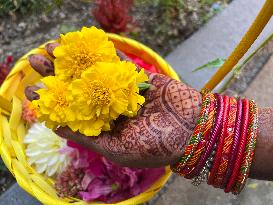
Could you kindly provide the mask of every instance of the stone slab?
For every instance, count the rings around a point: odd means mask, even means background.
[[[198,187],[193,186],[189,180],[184,179],[181,177],[176,177],[175,181],[169,188],[165,194],[160,197],[156,204],[157,205],[269,205],[273,204],[273,183],[271,182],[253,180],[249,180],[246,188],[239,196],[235,196],[231,194],[225,194],[222,190],[213,188],[207,185],[206,183],[202,184]]]
[[[1,195],[0,200],[0,205],[40,205],[41,203],[31,196],[26,192],[19,187],[18,184],[15,184],[9,188],[5,193]]]
[[[264,107],[273,106],[273,81],[272,83],[273,75],[273,55],[268,62],[265,65],[262,71],[257,75],[255,80],[252,82],[245,92],[244,95],[251,99],[254,99],[260,107]]]

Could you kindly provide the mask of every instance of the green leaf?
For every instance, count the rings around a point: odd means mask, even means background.
[[[251,183],[247,185],[248,188],[255,189],[258,187],[258,183]]]
[[[140,90],[145,90],[150,88],[150,84],[148,83],[146,83],[142,82],[144,83],[140,83],[139,82],[138,87]]]
[[[207,63],[199,67],[192,71],[192,72],[196,72],[201,70],[203,69],[207,69],[205,68],[210,69],[218,68],[220,67],[224,64],[225,60],[226,59],[220,58],[216,58],[218,59],[215,59],[211,61],[210,61]]]

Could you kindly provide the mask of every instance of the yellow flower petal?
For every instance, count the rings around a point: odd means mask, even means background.
[[[80,78],[83,71],[84,71],[98,62],[118,62],[119,60],[116,51],[112,42],[108,40],[106,33],[102,30],[98,29],[94,27],[89,28],[83,27],[81,31],[71,32],[60,36],[60,45],[55,49],[53,53],[56,58],[54,61],[55,70],[55,74],[63,80],[69,81]]]
[[[68,99],[69,94],[68,83],[61,81],[58,77],[54,76],[44,77],[42,81],[46,87],[38,90],[37,92],[40,96],[40,99],[33,101],[33,106],[35,106],[37,110],[38,120],[41,121],[46,121],[46,125],[52,127],[56,127],[61,124],[67,121],[73,120],[75,119],[73,111],[71,110],[69,98]]]

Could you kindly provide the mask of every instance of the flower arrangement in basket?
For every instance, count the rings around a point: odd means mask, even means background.
[[[3,133],[0,138],[2,159],[13,174],[21,187],[45,204],[71,204],[100,203],[135,204],[142,203],[150,199],[164,184],[171,174],[170,168],[148,168],[142,169],[122,167],[96,153],[62,137],[69,138],[61,133],[61,137],[57,135],[59,127],[67,127],[71,130],[89,138],[98,138],[105,133],[109,132],[115,127],[115,123],[123,118],[131,118],[137,115],[138,111],[145,102],[145,98],[142,94],[149,87],[148,76],[150,72],[157,72],[178,79],[177,75],[166,62],[150,49],[135,41],[112,34],[106,34],[101,30],[94,27],[88,28],[83,27],[81,31],[71,32],[61,36],[58,40],[42,46],[29,52],[18,61],[0,89],[2,110],[0,119]],[[42,63],[45,69],[37,72],[33,68]],[[42,61],[39,56],[31,54],[40,54],[46,56],[50,61]],[[48,68],[53,67],[50,62],[54,62],[54,70]]]

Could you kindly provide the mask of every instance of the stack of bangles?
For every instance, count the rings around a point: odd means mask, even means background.
[[[219,94],[208,93],[203,95],[203,99],[201,111],[194,131],[189,141],[184,150],[183,155],[177,163],[171,166],[172,171],[186,178],[191,179],[194,185],[198,185],[205,180],[208,184],[218,188],[224,189],[226,193],[231,192],[234,194],[239,194],[243,188],[248,177],[251,165],[253,159],[256,142],[258,127],[258,109],[254,102],[247,99],[237,99],[233,97],[219,95]]]

